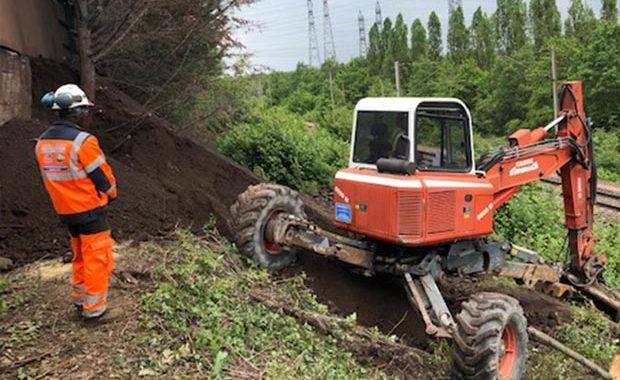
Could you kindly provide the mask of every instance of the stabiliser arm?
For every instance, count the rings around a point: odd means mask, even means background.
[[[563,85],[560,100],[560,111],[558,117],[546,126],[532,130],[520,129],[509,137],[510,147],[502,150],[485,165],[487,178],[492,182],[496,190],[492,208],[497,208],[509,200],[519,189],[521,185],[540,180],[542,177],[558,172],[561,178],[565,217],[565,224],[568,231],[568,247],[571,257],[569,279],[575,286],[593,284],[604,270],[605,256],[597,256],[592,252],[596,240],[593,234],[593,210],[595,202],[597,177],[593,151],[591,126],[585,115],[581,82],[568,82]],[[552,129],[557,130],[554,138],[548,136]]]

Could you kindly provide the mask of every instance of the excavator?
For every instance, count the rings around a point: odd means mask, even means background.
[[[508,295],[488,292],[477,293],[464,303],[456,316],[451,313],[437,283],[444,276],[458,277],[487,274],[509,277],[526,287],[562,298],[578,293],[593,299],[617,321],[620,315],[620,297],[618,291],[607,286],[604,281],[605,255],[595,253],[596,238],[593,229],[597,182],[591,123],[585,114],[582,82],[565,82],[560,90],[558,117],[547,125],[533,130],[521,129],[510,135],[507,146],[475,163],[471,114],[463,101],[452,98],[367,98],[359,101],[355,110],[348,167],[337,172],[334,181],[333,228],[322,228],[308,220],[298,193],[284,186],[266,183],[249,187],[231,208],[236,236],[235,243],[239,252],[269,270],[279,270],[293,263],[297,252],[303,250],[334,259],[367,276],[386,274],[400,278],[414,307],[420,312],[428,335],[452,339],[453,374],[456,379],[521,379],[525,368],[528,341],[527,322],[519,302]],[[493,218],[496,211],[516,194],[522,186],[557,173],[561,179],[569,260],[563,264],[547,263],[539,253],[510,243],[492,240]]]

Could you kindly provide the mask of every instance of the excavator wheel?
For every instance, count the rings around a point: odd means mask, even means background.
[[[457,329],[453,337],[452,353],[453,363],[453,377],[460,379],[484,379],[517,380],[521,378],[525,369],[528,339],[526,318],[521,307],[516,299],[502,294],[483,292],[475,295],[462,305],[462,310],[456,318]]]
[[[235,234],[235,241],[237,248],[241,254],[251,259],[260,266],[269,270],[277,271],[293,263],[296,257],[296,249],[289,247],[283,247],[274,242],[270,242],[266,234],[267,225],[281,214],[291,214],[302,218],[306,217],[301,200],[298,193],[284,186],[265,183],[254,186],[251,186],[237,198],[237,202],[230,208],[233,218]]]

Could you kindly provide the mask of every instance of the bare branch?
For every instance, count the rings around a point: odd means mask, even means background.
[[[93,60],[94,62],[98,62],[117,46],[128,34],[133,28],[142,18],[147,11],[151,3],[147,1],[139,12],[134,18],[125,30],[124,30],[112,41],[104,47],[101,51],[94,55]]]

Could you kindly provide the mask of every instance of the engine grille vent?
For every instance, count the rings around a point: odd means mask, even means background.
[[[422,217],[423,213],[422,202],[422,197],[420,193],[412,192],[398,192],[398,235],[404,235],[418,237],[422,236]]]
[[[454,231],[455,227],[455,215],[456,193],[455,191],[445,191],[441,192],[429,193],[428,200],[428,233],[431,234],[445,232]]]

